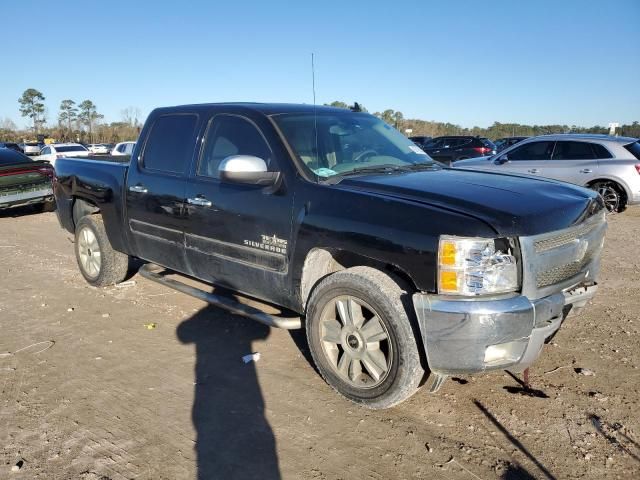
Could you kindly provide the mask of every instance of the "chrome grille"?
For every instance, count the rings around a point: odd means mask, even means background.
[[[583,225],[568,232],[562,233],[558,235],[536,241],[534,243],[536,253],[540,253],[557,248],[561,246],[566,245],[591,232],[598,224],[592,224],[590,225]]]
[[[542,288],[547,286],[556,284],[573,277],[580,273],[583,267],[591,261],[591,258],[587,258],[581,261],[577,261],[555,267],[538,273],[536,277],[538,288]]]
[[[523,269],[522,284],[522,294],[532,300],[542,298],[559,292],[585,281],[595,281],[599,270],[600,259],[606,228],[606,220],[604,212],[599,212],[580,224],[558,231],[520,238]]]

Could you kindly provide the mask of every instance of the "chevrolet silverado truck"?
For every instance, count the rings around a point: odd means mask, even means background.
[[[103,286],[123,281],[133,258],[144,260],[141,275],[268,325],[286,328],[305,328],[309,347],[318,369],[329,385],[347,398],[370,408],[387,408],[405,400],[425,384],[435,392],[448,376],[504,369],[523,370],[533,363],[567,316],[580,310],[594,296],[606,226],[604,203],[595,192],[574,185],[520,175],[452,169],[434,161],[411,141],[373,115],[336,108],[301,105],[230,103],[158,108],[151,113],[128,162],[58,159],[54,187],[60,225],[75,235],[75,253],[81,274],[92,285]],[[206,287],[196,288],[189,283],[197,280]]]

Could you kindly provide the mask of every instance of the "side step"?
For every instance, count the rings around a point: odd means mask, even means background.
[[[302,322],[300,317],[284,317],[268,314],[254,307],[247,305],[241,303],[228,297],[207,292],[203,290],[179,281],[166,277],[160,273],[165,268],[152,264],[146,264],[140,268],[138,273],[147,279],[207,302],[217,307],[222,308],[231,312],[251,319],[271,327],[287,329],[298,329],[302,327]],[[166,270],[172,274],[176,273]]]

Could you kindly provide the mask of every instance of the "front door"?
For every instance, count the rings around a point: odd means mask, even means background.
[[[188,218],[185,231],[186,256],[191,270],[197,278],[264,299],[280,298],[286,288],[286,278],[290,255],[288,242],[291,228],[292,194],[284,188],[275,189],[251,185],[224,182],[219,179],[218,169],[222,160],[233,155],[249,155],[261,158],[266,162],[270,171],[278,171],[277,159],[261,131],[253,121],[243,116],[228,114],[217,114],[211,118],[207,126],[200,157],[191,170],[186,192],[187,202],[185,206]]]
[[[545,176],[545,169],[547,164],[551,159],[555,142],[546,140],[544,141],[535,141],[524,144],[504,152],[497,156],[497,160],[492,163],[492,169],[499,172],[511,172],[529,175],[541,176]],[[503,163],[499,160],[506,156],[507,161]]]
[[[187,172],[195,151],[198,121],[198,116],[194,114],[169,114],[157,117],[152,123],[139,157],[131,161],[126,184],[126,215],[128,219],[129,234],[135,256],[187,274],[184,247],[184,204]]]

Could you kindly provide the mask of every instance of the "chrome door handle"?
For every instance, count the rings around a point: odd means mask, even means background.
[[[585,169],[580,170],[580,173],[589,174],[587,173],[592,173],[592,169],[587,168]]]
[[[139,185],[130,186],[129,189],[131,192],[140,193],[146,193],[148,192],[147,188],[142,185],[141,185],[137,184]]]
[[[528,171],[528,172],[534,174],[539,173],[539,169],[534,168],[529,170]]]
[[[187,201],[189,204],[194,205],[206,207],[210,207],[212,206],[212,202],[202,197],[197,197],[193,198],[188,198]]]

